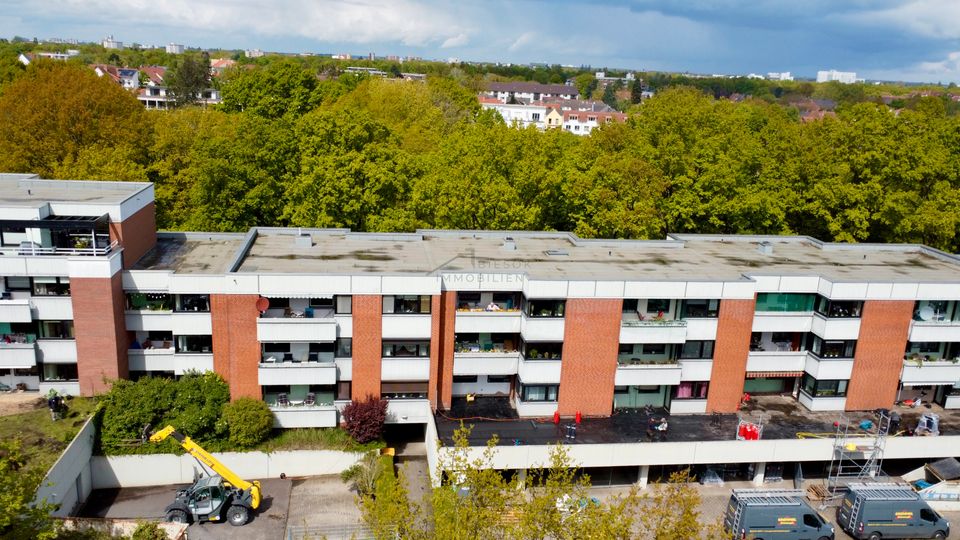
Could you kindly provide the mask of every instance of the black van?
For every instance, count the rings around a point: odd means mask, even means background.
[[[855,483],[848,486],[849,490],[837,510],[837,520],[842,529],[856,539],[925,538],[945,539],[949,534],[949,522],[928,506],[909,485],[892,483]]]
[[[758,540],[773,538],[787,540],[834,540],[834,528],[805,502],[803,490],[734,489],[724,516],[724,529],[729,538],[736,540],[748,538]]]

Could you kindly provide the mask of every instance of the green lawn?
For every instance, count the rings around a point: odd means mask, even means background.
[[[358,444],[344,429],[337,427],[332,428],[310,428],[274,430],[271,437],[253,449],[265,452],[271,452],[297,450],[334,450],[354,452],[361,452],[373,449],[383,448],[384,444],[381,440],[365,444]]]
[[[0,417],[0,440],[7,441],[19,439],[30,467],[37,466],[47,471],[74,437],[95,408],[95,401],[87,398],[75,397],[67,401],[68,409],[66,418],[53,422],[46,407],[23,413]]]

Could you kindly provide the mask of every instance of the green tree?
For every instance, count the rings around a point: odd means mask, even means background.
[[[203,91],[210,87],[210,66],[209,57],[204,54],[203,56],[185,55],[180,60],[168,73],[166,77],[169,92],[174,97],[175,105],[179,107],[196,103]]]
[[[278,118],[288,114],[299,116],[309,112],[316,105],[315,100],[317,96],[314,92],[319,82],[314,73],[291,60],[271,63],[269,66],[250,69],[243,67],[234,68],[224,78],[221,88],[223,101],[221,106],[224,111],[231,112],[244,111],[268,118]]]
[[[574,83],[582,99],[589,99],[593,93],[597,86],[597,82],[593,73],[586,72],[577,75],[574,79]]]
[[[13,540],[27,538],[46,540],[57,538],[57,525],[49,518],[49,513],[54,510],[54,506],[44,501],[35,501],[36,490],[44,476],[44,471],[27,466],[23,448],[18,440],[0,442],[0,538]]]
[[[5,86],[0,102],[0,170],[11,172],[33,172],[49,178],[58,166],[65,162],[83,160],[89,164],[91,158],[82,159],[80,153],[90,149],[143,148],[147,133],[140,128],[146,123],[143,106],[129,93],[108,78],[99,78],[88,68],[67,62],[33,62],[22,76]]]
[[[643,82],[641,78],[636,78],[631,84],[630,88],[631,92],[631,97],[630,99],[631,103],[636,104],[641,103],[642,99],[643,87]]]
[[[268,405],[263,400],[243,397],[223,405],[222,421],[226,423],[226,427],[229,434],[229,441],[239,448],[250,448],[257,445],[269,436],[273,427],[274,417]]]
[[[699,508],[701,497],[688,468],[671,473],[668,482],[653,484],[651,493],[643,498],[639,514],[639,521],[644,538],[668,538],[690,540],[700,539],[713,532],[710,527],[702,524]]]

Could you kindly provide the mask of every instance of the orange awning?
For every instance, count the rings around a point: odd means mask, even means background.
[[[799,377],[803,375],[803,371],[787,371],[765,372],[746,372],[746,378],[786,378]]]

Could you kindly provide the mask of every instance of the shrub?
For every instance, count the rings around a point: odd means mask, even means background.
[[[352,483],[360,496],[364,496],[373,494],[378,478],[387,470],[387,466],[393,464],[383,459],[376,450],[371,450],[364,454],[362,458],[357,463],[341,472],[341,479],[346,483]]]
[[[352,437],[359,443],[365,443],[381,438],[386,417],[387,401],[369,395],[364,401],[353,401],[344,408],[343,415],[346,428]]]
[[[260,400],[249,398],[241,398],[223,406],[223,420],[226,424],[230,442],[242,448],[247,448],[257,445],[268,437],[273,426],[273,415],[266,403]]]
[[[168,535],[159,526],[156,522],[150,521],[140,521],[131,536],[131,540],[168,540]]]

